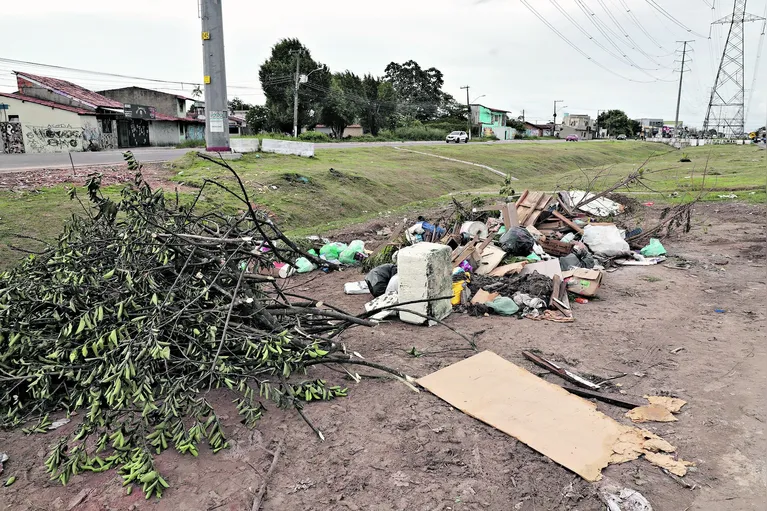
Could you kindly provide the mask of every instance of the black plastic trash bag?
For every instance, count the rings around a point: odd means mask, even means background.
[[[509,254],[515,256],[520,256],[524,257],[530,255],[533,251],[535,241],[531,234],[524,227],[514,227],[503,234],[500,239],[501,247]]]
[[[397,266],[393,264],[384,264],[376,267],[367,274],[365,281],[367,284],[370,292],[375,298],[385,294],[388,283],[393,276],[397,274]]]

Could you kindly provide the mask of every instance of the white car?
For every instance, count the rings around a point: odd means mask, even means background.
[[[462,143],[460,142],[468,143],[469,137],[467,133],[462,131],[454,131],[447,135],[446,139],[446,143],[454,142],[457,143]]]

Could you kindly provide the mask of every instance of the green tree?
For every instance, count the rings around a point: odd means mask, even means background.
[[[520,132],[524,133],[527,129],[525,125],[520,119],[516,119],[507,115],[507,120],[506,125]]]
[[[634,136],[635,133],[633,121],[621,110],[614,109],[601,113],[598,117],[598,123],[600,128],[607,129],[608,136],[615,136],[619,135]]]
[[[391,62],[385,69],[385,77],[392,85],[397,96],[403,114],[421,122],[433,120],[439,117],[439,110],[445,99],[445,95],[442,91],[444,80],[442,72],[435,68],[422,69],[417,62],[410,60],[402,64]]]
[[[299,68],[301,75],[310,75],[307,81],[299,85],[299,100],[298,121],[299,131],[304,124],[312,122],[310,111],[318,112],[329,90],[331,79],[331,74],[328,68],[312,58],[311,53],[298,39],[283,39],[273,46],[270,57],[259,68],[259,76],[262,88],[266,97],[266,104],[275,128],[285,132],[291,132],[293,125],[293,113],[296,59],[300,57]]]
[[[365,99],[362,109],[360,121],[364,130],[376,137],[381,129],[394,129],[393,116],[396,110],[396,94],[391,83],[383,78],[368,74],[363,77],[362,82],[362,93]]]
[[[253,106],[243,102],[240,98],[236,97],[231,100],[228,103],[229,110],[232,112],[235,111],[249,110]]]
[[[329,92],[326,97],[320,115],[320,122],[330,127],[335,138],[341,139],[347,126],[355,122],[362,112],[364,106],[367,102],[364,96],[362,80],[356,75],[348,70],[343,73],[337,73],[333,75]]]
[[[263,131],[270,129],[270,110],[265,106],[258,105],[254,106],[251,106],[246,115],[246,122],[252,133],[257,134]]]

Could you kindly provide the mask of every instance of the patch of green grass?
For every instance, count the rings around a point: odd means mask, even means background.
[[[413,152],[378,146],[376,147],[319,149],[315,158],[305,158],[264,154],[249,154],[231,164],[244,180],[253,204],[274,213],[280,226],[293,235],[318,234],[384,215],[404,215],[416,210],[424,210],[449,202],[449,194],[458,192],[483,193],[492,201],[504,182],[502,177],[481,168]],[[518,178],[510,184],[519,192],[525,189],[550,191],[560,189],[585,187],[588,179],[602,173],[595,183],[597,189],[608,186],[646,162],[645,181],[663,196],[641,187],[630,188],[635,197],[655,201],[682,202],[697,194],[703,184],[703,169],[709,164],[705,187],[712,190],[704,195],[703,200],[767,202],[767,152],[751,146],[708,146],[685,149],[691,163],[679,163],[681,152],[660,144],[625,141],[566,144],[538,143],[437,145],[416,147],[417,151],[487,165]],[[14,192],[0,191],[0,268],[9,266],[25,255],[8,249],[8,243],[30,250],[39,250],[40,243],[12,237],[17,233],[54,241],[68,216],[82,211],[77,201],[70,201],[63,185],[38,191]],[[227,170],[198,158],[192,151],[172,164],[174,181],[198,188],[203,186],[205,179],[215,179],[236,190],[236,182]],[[219,188],[207,185],[197,206],[236,214],[242,206]],[[181,202],[187,204],[195,197],[195,191],[179,194]],[[106,193],[117,193],[120,187],[109,187]],[[735,192],[737,199],[718,197]],[[169,192],[169,201],[176,196]]]

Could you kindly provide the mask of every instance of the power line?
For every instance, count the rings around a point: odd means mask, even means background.
[[[630,63],[631,66],[636,68],[644,74],[654,79],[654,81],[663,81],[670,82],[675,80],[660,79],[647,72],[649,68],[644,68],[640,66],[626,55],[624,52],[605,31],[606,30],[612,33],[612,34],[616,39],[620,40],[620,37],[615,34],[597,17],[595,13],[588,8],[581,0],[575,0],[577,5],[590,21],[612,46],[618,50]],[[650,69],[653,70],[660,70],[658,69]]]
[[[620,78],[637,83],[653,83],[658,80],[657,78],[652,81],[644,81],[631,79],[613,71],[600,63],[593,59],[587,54],[573,43],[552,25],[525,0],[520,0],[522,4],[561,39],[570,46],[587,59],[602,69]]]
[[[576,20],[554,0],[550,0],[553,5],[580,31],[595,44],[600,48],[621,62],[636,68],[633,64],[626,60],[620,55],[613,52],[603,45],[588,32],[584,29],[580,23]]]
[[[643,50],[640,45],[636,43],[633,39],[618,21],[616,17],[612,13],[605,4],[603,0],[597,0],[597,1],[606,13],[611,20],[631,44],[633,44],[635,49],[643,55],[649,60],[661,67],[669,69],[669,67],[662,64],[658,62],[652,57]]]
[[[179,80],[172,80],[156,79],[113,73],[87,70],[83,69],[28,61],[5,58],[0,57],[0,62],[5,62],[11,64],[23,65],[76,72],[99,76],[106,76],[157,83],[161,83],[177,85],[182,85],[198,86],[203,84],[196,82],[191,82]],[[254,90],[262,90],[258,87],[239,85],[231,85],[227,88]]]
[[[646,0],[647,3],[659,12],[665,17],[688,32],[698,37],[705,38],[706,36],[698,33],[694,31],[690,28],[685,25],[669,13],[659,5],[653,0]]]
[[[649,39],[661,49],[668,51],[665,47],[658,42],[656,38],[651,35],[644,27],[640,22],[636,16],[625,2],[625,0],[618,0],[627,13],[629,18],[645,35]]]

